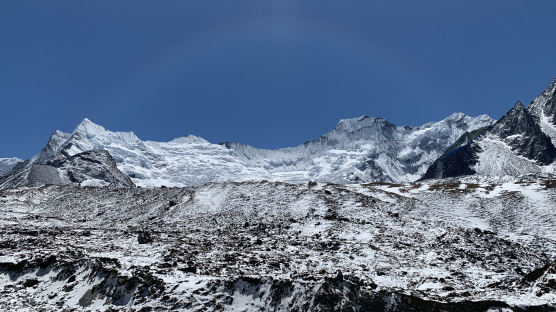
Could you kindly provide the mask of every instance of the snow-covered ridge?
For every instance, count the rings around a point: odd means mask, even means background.
[[[119,169],[130,176],[138,186],[174,186],[197,185],[212,182],[258,180],[268,180],[290,182],[320,181],[324,182],[345,183],[364,181],[386,181],[401,182],[417,180],[423,174],[428,166],[465,132],[491,125],[494,121],[488,116],[469,117],[461,113],[456,113],[438,122],[428,123],[420,127],[399,127],[383,119],[365,116],[340,120],[334,129],[317,139],[298,146],[273,150],[259,149],[237,143],[213,144],[199,137],[190,135],[165,142],[143,141],[132,132],[113,132],[85,118],[72,133],[55,132],[39,156],[40,160],[60,152],[69,157],[88,150],[106,150],[114,157]]]
[[[9,173],[16,164],[23,161],[21,159],[14,157],[10,158],[0,158],[0,177],[1,177]]]

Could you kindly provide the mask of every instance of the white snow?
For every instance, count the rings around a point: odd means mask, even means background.
[[[345,183],[382,180],[403,181],[412,181],[421,177],[431,163],[465,131],[470,131],[490,124],[494,121],[484,114],[474,118],[458,113],[436,123],[429,123],[421,127],[397,127],[383,119],[367,117],[340,120],[335,129],[316,140],[300,146],[275,150],[256,149],[250,146],[234,143],[226,145],[213,144],[201,138],[190,135],[167,142],[142,141],[131,132],[111,132],[85,118],[72,133],[55,132],[39,157],[45,157],[63,149],[71,155],[94,149],[105,149],[114,157],[120,170],[129,175],[137,185],[150,187],[157,186],[175,186],[198,185],[210,182],[265,180],[299,183],[314,181]]]
[[[9,173],[14,166],[19,162],[20,162],[24,161],[20,159],[15,157],[11,157],[13,158],[0,158],[0,177],[1,177]]]
[[[502,178],[507,177],[518,177],[522,175],[533,174],[556,174],[554,163],[547,166],[540,166],[534,161],[522,156],[516,155],[506,143],[492,136],[488,136],[477,143],[482,150],[478,156],[478,163],[472,168],[476,171],[477,175]]]

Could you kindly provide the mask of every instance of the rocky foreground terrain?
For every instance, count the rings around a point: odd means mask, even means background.
[[[401,184],[380,183],[348,185],[314,183],[296,184],[268,182],[217,183],[185,188],[120,188],[65,186],[30,187],[0,191],[0,310],[13,311],[167,311],[525,311],[556,311],[556,218],[554,211],[556,200],[556,180],[531,179],[496,184],[467,180],[434,180],[421,183]]]

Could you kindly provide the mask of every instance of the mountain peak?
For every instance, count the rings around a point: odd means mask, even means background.
[[[537,124],[533,115],[526,110],[522,103],[518,101],[511,110],[498,121],[494,125],[490,132],[500,138],[517,153],[530,159],[535,160],[544,165],[552,163],[556,156],[556,149],[547,135],[541,131],[541,127]]]
[[[556,80],[554,80],[551,85],[544,90],[542,94],[537,97],[528,108],[529,113],[540,122],[542,129],[546,132],[554,139],[556,139]]]
[[[169,143],[176,144],[194,144],[205,143],[209,143],[208,141],[200,137],[192,135],[187,135],[187,136],[176,138],[170,141]]]
[[[437,122],[429,122],[419,127],[422,129],[434,127],[440,128],[448,126],[449,127],[457,127],[461,128],[464,127],[471,131],[487,126],[494,124],[495,120],[490,117],[490,116],[485,114],[474,117],[469,116],[462,112],[458,112],[451,115]]]
[[[556,90],[556,77],[549,86],[543,91],[543,95],[548,96],[549,96],[553,95],[555,90]]]
[[[105,128],[93,122],[89,119],[88,118],[84,118],[75,129],[72,133],[77,133],[77,132],[88,135],[97,135],[97,134],[106,132]]]
[[[513,109],[511,110],[520,111],[525,111],[525,108],[521,101],[518,100],[514,105]]]
[[[128,132],[110,131],[105,129],[104,127],[93,122],[89,118],[84,118],[81,122],[75,129],[72,134],[72,136],[77,134],[82,136],[88,139],[93,141],[97,140],[102,137],[105,137],[107,140],[115,142],[135,142],[140,139],[132,132]]]
[[[513,107],[499,120],[493,125],[492,133],[496,134],[502,138],[514,135],[519,135],[528,134],[532,131],[536,130],[535,124],[532,119],[530,115],[520,101],[517,101]]]
[[[454,121],[460,120],[466,117],[468,117],[467,115],[461,112],[456,112],[458,113],[454,113],[443,120],[456,120]]]

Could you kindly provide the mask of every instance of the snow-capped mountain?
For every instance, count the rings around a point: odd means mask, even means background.
[[[455,177],[465,175],[473,175],[500,178],[527,175],[556,175],[556,148],[554,144],[556,140],[556,81],[554,81],[544,92],[535,99],[529,107],[525,108],[521,102],[517,102],[512,109],[492,126],[466,133],[440,157],[435,161],[427,171],[424,178],[436,178]]]
[[[68,158],[90,150],[106,150],[112,155],[119,169],[130,177],[135,184],[142,186],[173,186],[196,185],[212,182],[258,180],[269,180],[289,182],[317,181],[339,183],[348,183],[370,181],[387,181],[398,182],[413,181],[421,177],[432,162],[463,134],[492,124],[493,120],[485,115],[470,117],[458,112],[439,122],[428,123],[420,127],[399,127],[383,119],[364,116],[357,118],[340,120],[335,129],[317,139],[299,146],[274,150],[258,149],[244,144],[234,143],[213,144],[201,138],[190,135],[167,142],[142,141],[132,132],[111,132],[85,118],[72,133],[54,132],[46,146],[31,162],[45,163],[58,154]]]
[[[9,173],[17,163],[22,162],[23,160],[14,157],[12,158],[0,158],[0,177],[1,177]]]

